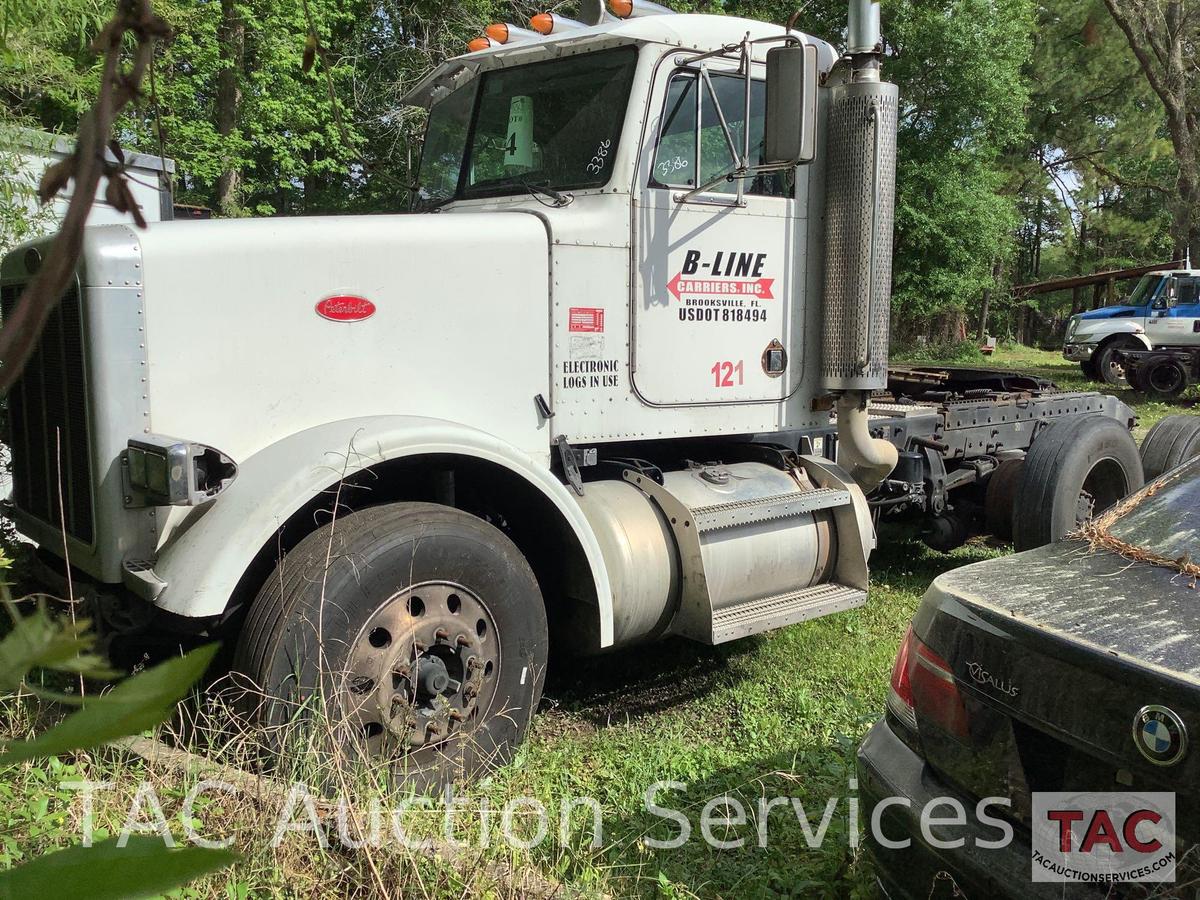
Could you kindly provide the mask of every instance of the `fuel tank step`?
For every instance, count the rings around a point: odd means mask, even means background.
[[[834,583],[826,583],[744,603],[718,611],[713,618],[712,643],[719,644],[762,632],[863,605],[868,597],[866,591]]]
[[[695,527],[702,533],[760,522],[782,519],[850,504],[851,498],[848,489],[822,488],[801,493],[792,492],[785,494],[712,505],[694,507],[692,511]]]

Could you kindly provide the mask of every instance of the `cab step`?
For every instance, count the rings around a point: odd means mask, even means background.
[[[849,505],[852,499],[848,490],[832,488],[823,488],[801,493],[794,493],[692,508],[692,514],[696,529],[702,533],[741,526],[754,523],[788,518],[825,509]]]
[[[867,591],[835,583],[826,583],[741,604],[717,611],[713,618],[712,629],[712,644],[718,644],[864,605],[867,599]]]

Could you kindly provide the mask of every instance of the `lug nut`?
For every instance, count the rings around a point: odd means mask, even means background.
[[[441,627],[436,630],[435,634],[435,638],[440,641],[444,641],[448,640],[449,636],[448,629]]]

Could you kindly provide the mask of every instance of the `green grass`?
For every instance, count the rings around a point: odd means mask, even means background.
[[[520,794],[538,799],[550,810],[552,839],[527,852],[494,843],[473,868],[410,855],[388,864],[387,883],[406,896],[519,896],[523,891],[486,880],[481,863],[499,862],[564,883],[580,895],[673,897],[874,896],[869,860],[849,842],[847,813],[856,744],[883,709],[890,667],[904,629],[928,584],[940,572],[1003,552],[975,542],[949,555],[937,554],[903,533],[887,531],[873,557],[871,598],[865,607],[713,649],[677,640],[586,660],[558,660],[550,674],[542,710],[515,762],[466,795],[474,809],[486,800],[495,811]],[[374,896],[363,867],[353,854],[325,851],[294,837],[290,854],[266,849],[271,819],[247,805],[225,809],[217,802],[215,812],[246,823],[240,830],[247,862],[186,892],[195,896]],[[78,809],[49,787],[60,775],[28,765],[0,786],[0,853],[10,859],[75,839]],[[754,821],[721,830],[717,837],[746,840],[742,849],[710,849],[699,832],[703,804],[723,794],[740,800],[752,817],[759,797],[797,797],[816,827],[829,800],[836,799],[835,813],[821,848],[810,848],[791,809],[775,808],[768,819],[768,847],[759,849]],[[121,803],[107,803],[97,814],[103,828],[118,829],[135,784],[147,767],[113,753],[66,762],[73,776],[117,780],[125,787]],[[1019,348],[964,363],[1017,368],[1051,377],[1064,388],[1096,388],[1056,354]],[[647,838],[667,839],[679,833],[675,825],[644,811],[643,794],[652,783],[669,780],[686,783],[687,789],[659,796],[659,804],[683,811],[693,827],[692,839],[676,850],[651,850]],[[567,798],[592,797],[603,807],[604,845],[593,850],[588,816],[576,814],[566,843],[557,840],[559,810]],[[1117,392],[1140,415],[1139,434],[1164,415],[1192,407],[1194,396],[1177,405],[1141,402],[1130,391]],[[8,732],[28,727],[11,704],[0,707]],[[176,815],[184,788],[175,785],[164,794],[168,815]],[[440,811],[425,827],[440,830]]]

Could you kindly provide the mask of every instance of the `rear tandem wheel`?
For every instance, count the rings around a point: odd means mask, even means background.
[[[1143,470],[1136,443],[1128,430],[1117,420],[1102,415],[1056,421],[1038,435],[1026,456],[1021,477],[1016,489],[1013,513],[1013,541],[1016,551],[1027,550],[1057,541],[1144,484]]]

